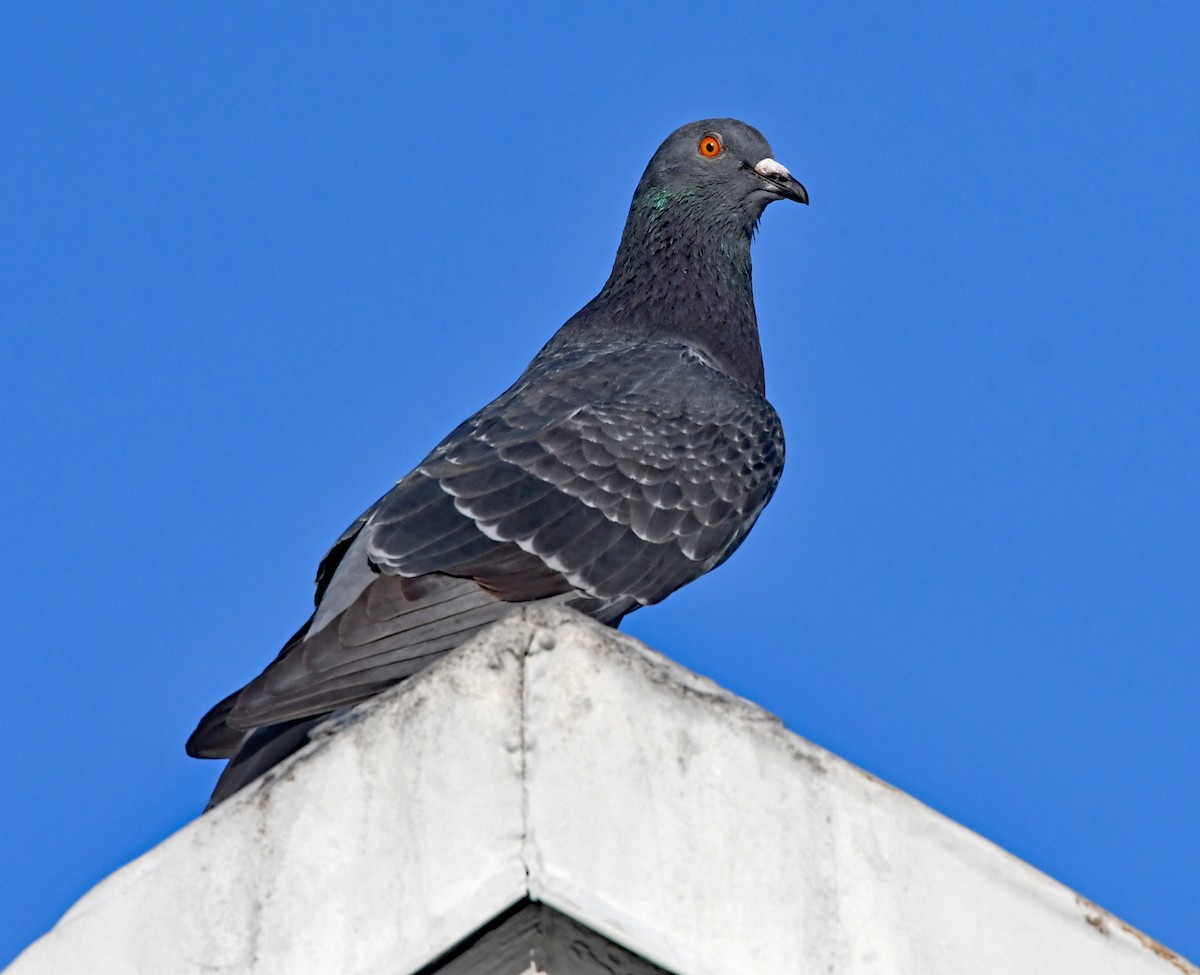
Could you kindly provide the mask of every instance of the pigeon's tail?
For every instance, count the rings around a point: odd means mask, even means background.
[[[254,728],[230,726],[227,720],[243,691],[239,690],[229,695],[208,710],[190,736],[184,748],[190,757],[206,759],[229,759],[236,753],[246,739],[247,731]],[[313,621],[311,616],[285,644],[277,659],[281,658],[296,646],[306,635]],[[315,711],[302,717],[314,716]]]
[[[511,612],[513,607],[484,590],[472,580],[438,575],[410,578],[374,574],[353,603],[319,631],[306,630],[300,640],[239,693],[227,717],[235,728],[247,729],[309,717],[358,703],[418,672],[486,626]]]
[[[350,606],[315,632],[310,619],[287,643],[273,664],[256,680],[218,703],[203,717],[187,743],[187,753],[197,758],[230,759],[210,800],[210,808],[306,744],[311,727],[332,714],[361,702],[418,672],[484,628],[513,611],[518,604],[504,600],[471,579],[432,574],[417,579],[374,574]],[[591,605],[584,596],[577,596],[582,608],[601,620],[617,618],[629,608],[626,601]],[[534,560],[513,548],[499,564],[510,569]],[[532,601],[570,603],[571,591]]]
[[[232,728],[225,722],[240,692],[234,692],[212,707],[204,716],[189,738],[185,746],[187,754],[193,758],[216,759],[228,759],[235,753],[245,736],[245,732]]]
[[[327,719],[329,714],[315,716],[261,727],[243,736],[244,740],[220,776],[206,809],[211,809],[308,743],[310,731],[318,724]]]

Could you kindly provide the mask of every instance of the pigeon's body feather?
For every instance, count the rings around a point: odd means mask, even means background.
[[[366,699],[415,672],[521,604],[549,602],[572,606],[614,626],[632,609],[655,602],[724,561],[742,541],[776,488],[783,464],[783,434],[778,416],[763,396],[763,372],[750,284],[749,244],[762,201],[713,236],[694,200],[682,208],[656,204],[653,160],[634,202],[614,271],[603,291],[555,335],[511,388],[463,423],[336,541],[318,570],[315,613],[259,677],[212,709],[188,742],[192,755],[234,758],[212,800],[217,802],[303,742],[314,719]],[[696,123],[696,139],[719,124],[729,131],[741,122]]]

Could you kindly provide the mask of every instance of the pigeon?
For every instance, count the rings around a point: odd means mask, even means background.
[[[316,571],[315,611],[259,676],[211,708],[185,746],[192,757],[228,759],[208,806],[215,806],[306,743],[314,726],[413,675],[502,617],[528,604],[566,605],[616,628],[628,613],[658,601],[724,562],[740,545],[777,488],[785,460],[782,422],[765,397],[764,370],[752,291],[751,242],[766,206],[779,199],[808,204],[806,188],[778,161],[760,131],[740,121],[721,117],[683,125],[662,142],[638,183],[611,273],[599,293],[553,335],[511,387],[461,424],[337,538]]]

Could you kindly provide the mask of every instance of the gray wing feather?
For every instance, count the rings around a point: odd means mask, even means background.
[[[717,371],[683,346],[641,345],[539,357],[516,385],[453,432],[430,456],[342,535],[320,567],[318,612],[263,674],[240,692],[211,723],[243,728],[301,718],[359,701],[404,678],[511,610],[512,602],[562,600],[610,623],[638,605],[652,604],[722,561],[739,545],[774,490],[783,465],[782,431],[773,409],[758,394]],[[210,731],[218,746],[230,740],[228,729]]]

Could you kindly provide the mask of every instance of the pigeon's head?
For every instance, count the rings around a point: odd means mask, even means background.
[[[751,230],[767,205],[775,200],[788,199],[807,204],[809,196],[803,185],[781,164],[774,159],[770,146],[758,130],[738,120],[725,118],[704,120],[682,126],[668,137],[653,156],[642,178],[635,198],[642,206],[655,210],[683,210],[701,218],[732,222]]]

